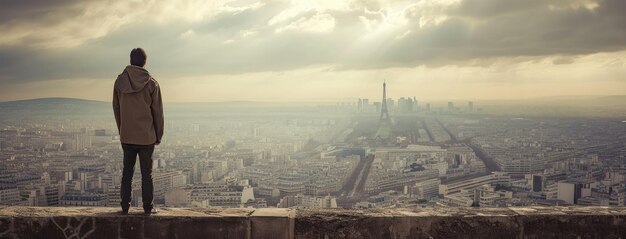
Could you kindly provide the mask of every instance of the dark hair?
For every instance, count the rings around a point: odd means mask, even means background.
[[[133,65],[142,67],[145,66],[146,62],[147,56],[145,52],[142,48],[135,48],[131,51],[130,56],[130,64]]]

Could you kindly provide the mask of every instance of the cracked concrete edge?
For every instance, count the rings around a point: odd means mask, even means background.
[[[221,209],[213,208],[206,209],[198,208],[161,208],[158,214],[153,216],[157,218],[164,217],[276,217],[293,218],[328,215],[338,217],[396,217],[400,216],[417,217],[429,217],[464,216],[468,217],[475,216],[557,215],[626,215],[626,207],[613,207],[593,206],[585,207],[581,206],[551,207],[532,206],[528,207],[490,208],[438,208],[416,209],[299,209],[273,208],[261,208],[257,209],[247,208],[225,208]],[[72,217],[81,216],[116,217],[120,217],[118,208],[108,207],[31,207],[13,206],[11,207],[0,208],[0,218],[5,217],[49,217],[68,216]],[[135,208],[130,211],[129,217],[140,215],[142,211]]]
[[[291,209],[269,208],[262,209],[240,208],[210,209],[190,208],[162,208],[158,214],[150,217],[143,216],[141,209],[131,209],[131,215],[125,216],[118,214],[118,208],[81,207],[8,207],[0,209],[0,228],[0,237],[6,236],[8,231],[17,231],[16,222],[36,222],[41,225],[48,223],[63,222],[70,219],[86,224],[96,223],[94,220],[111,220],[117,223],[130,220],[155,223],[165,223],[180,219],[178,225],[193,221],[204,221],[206,217],[210,222],[220,218],[230,222],[237,221],[246,228],[233,228],[245,238],[313,238],[319,236],[310,230],[326,233],[331,236],[345,235],[341,233],[352,233],[363,236],[382,236],[374,232],[382,230],[398,238],[410,238],[418,233],[424,236],[455,232],[442,231],[441,226],[451,223],[457,226],[478,226],[478,229],[495,225],[506,225],[510,230],[501,230],[501,233],[519,233],[515,236],[538,235],[536,230],[544,230],[538,223],[545,219],[563,216],[573,216],[571,223],[575,224],[589,220],[598,220],[610,224],[623,223],[626,216],[626,207],[532,207],[492,208],[446,208],[412,209]],[[57,225],[61,232],[65,232],[63,225]],[[355,228],[346,228],[345,225],[355,225]],[[564,223],[570,219],[562,219],[560,223]],[[608,224],[610,230],[615,229]],[[179,229],[174,233],[180,233]],[[454,234],[442,234],[448,236]],[[372,226],[377,228],[367,228]]]

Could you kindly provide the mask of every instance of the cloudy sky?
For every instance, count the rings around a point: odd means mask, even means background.
[[[379,99],[382,80],[388,81],[390,97],[413,96],[423,100],[474,99],[508,99],[563,95],[607,95],[626,94],[626,0],[354,0],[288,1],[284,0],[188,1],[154,0],[143,1],[5,0],[0,4],[0,101],[45,97],[69,97],[102,100],[110,100],[114,80],[127,64],[130,50],[135,47],[143,47],[149,56],[147,68],[160,83],[166,101],[331,101],[364,98]]]

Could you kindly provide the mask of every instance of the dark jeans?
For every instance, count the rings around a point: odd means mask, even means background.
[[[122,144],[124,155],[123,163],[124,165],[121,186],[121,205],[123,210],[127,210],[130,206],[132,187],[132,179],[133,177],[135,164],[137,160],[137,154],[139,157],[142,180],[142,198],[144,210],[151,210],[153,206],[153,195],[154,191],[153,187],[152,166],[153,166],[152,155],[154,151],[154,145],[142,145]]]

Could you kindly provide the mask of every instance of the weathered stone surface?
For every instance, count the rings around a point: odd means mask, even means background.
[[[497,238],[501,239],[506,238],[626,238],[626,207],[525,207],[523,208],[450,208],[410,210],[301,210],[297,211],[295,226],[295,238],[305,239],[312,238]]]
[[[451,208],[408,210],[404,209],[390,210],[361,210],[339,209],[300,210],[282,209],[182,209],[164,208],[156,215],[144,216],[141,210],[132,210],[130,215],[120,215],[117,208],[62,207],[9,207],[0,210],[0,238],[264,238],[300,238],[304,239],[317,238],[479,238],[626,238],[626,207],[533,207],[511,208]]]
[[[254,213],[252,213],[250,219],[252,228],[251,229],[251,234],[253,238],[266,239],[286,239],[293,238],[294,219],[295,215],[294,211],[290,209],[276,208],[270,209],[256,209]]]
[[[194,209],[161,209],[157,215],[145,216],[142,210],[132,210],[129,215],[120,215],[117,208],[97,208],[75,207],[66,208],[54,207],[43,208],[31,207],[11,207],[0,210],[0,220],[3,225],[9,225],[0,234],[0,238],[250,238],[250,223],[248,219],[253,210],[247,209],[202,210]]]

